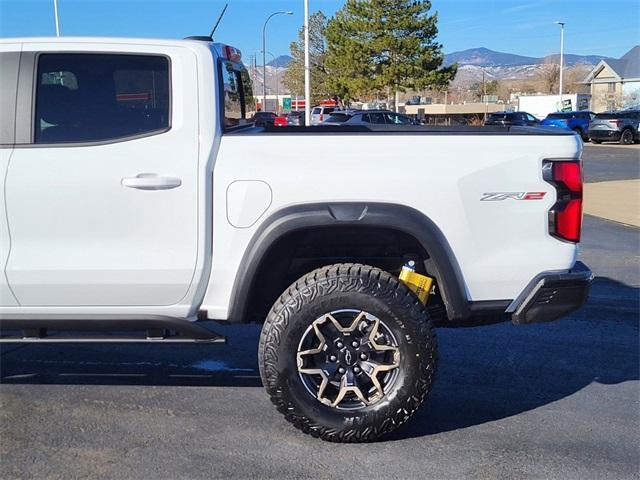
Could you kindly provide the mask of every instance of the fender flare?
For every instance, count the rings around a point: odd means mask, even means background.
[[[244,322],[246,317],[247,300],[260,265],[266,259],[270,249],[280,238],[293,232],[311,228],[341,226],[381,227],[400,231],[414,237],[428,253],[427,267],[435,277],[445,304],[448,318],[452,321],[462,320],[470,317],[470,305],[467,298],[464,280],[456,258],[444,235],[432,220],[420,212],[405,205],[385,203],[351,202],[330,202],[293,205],[274,212],[261,223],[246,249],[235,279],[230,301],[228,321],[235,323]]]

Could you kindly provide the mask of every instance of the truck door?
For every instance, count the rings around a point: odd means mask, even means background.
[[[70,43],[66,51],[49,52],[46,44],[25,44],[25,49],[32,48],[33,92],[29,138],[14,151],[6,182],[6,201],[12,244],[6,270],[8,281],[19,303],[25,306],[101,306],[170,305],[177,303],[184,297],[191,283],[196,263],[198,226],[198,141],[197,78],[184,72],[196,72],[195,55],[186,49],[167,47],[156,53],[153,46],[141,46],[142,52],[105,51],[105,45],[95,44],[96,53],[77,53],[78,46]]]
[[[17,302],[8,284],[4,270],[11,246],[8,224],[6,215],[4,187],[10,160],[14,150],[15,130],[16,95],[19,67],[21,44],[1,44],[0,49],[0,263],[2,270],[0,274],[0,306],[15,306]]]

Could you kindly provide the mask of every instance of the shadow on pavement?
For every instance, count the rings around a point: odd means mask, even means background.
[[[566,319],[554,323],[516,327],[509,323],[473,328],[439,330],[440,362],[437,381],[426,404],[411,422],[392,437],[396,439],[421,436],[464,428],[516,415],[568,397],[593,383],[614,384],[639,379],[638,315],[639,290],[608,278],[598,277],[594,283],[588,305]],[[0,366],[3,384],[120,385],[259,387],[261,383],[257,367],[257,347],[259,325],[221,327],[221,332],[231,339],[226,346],[188,345],[115,346],[111,345],[38,345],[4,350]]]
[[[566,318],[556,322],[518,327],[507,324],[479,328],[439,331],[440,363],[436,384],[425,406],[407,426],[396,433],[396,438],[413,437],[454,430],[497,420],[535,409],[570,396],[593,383],[616,384],[639,379],[639,290],[608,278],[599,277],[594,282],[589,301],[583,308]]]

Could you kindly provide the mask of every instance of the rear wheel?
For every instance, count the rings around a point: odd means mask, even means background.
[[[304,432],[326,440],[340,442],[359,442],[375,440],[395,430],[415,412],[429,393],[435,373],[437,348],[433,326],[424,307],[413,293],[390,274],[374,267],[355,264],[338,264],[318,269],[301,278],[278,299],[265,321],[260,341],[259,358],[261,377],[272,401],[289,422]]]
[[[633,142],[633,132],[631,129],[627,128],[622,133],[620,138],[619,143],[623,145],[631,145]]]

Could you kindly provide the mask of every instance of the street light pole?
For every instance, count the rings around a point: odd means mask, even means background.
[[[57,0],[53,0],[54,8],[55,30],[56,28],[56,37],[60,36],[59,20],[58,9],[58,2]]]
[[[310,51],[309,40],[309,4],[308,0],[304,0],[304,73],[305,95],[305,125],[307,126],[311,125],[311,111],[310,80],[310,56],[309,49]]]
[[[556,24],[560,25],[561,29],[560,57],[559,83],[559,95],[562,109],[563,93],[563,66],[564,44],[564,28],[565,22],[555,21]]]
[[[263,112],[266,105],[266,30],[267,24],[271,18],[277,15],[291,15],[294,13],[290,11],[279,11],[275,12],[268,16],[264,23],[263,28],[263,43],[262,47],[263,59],[263,102],[262,106]]]

